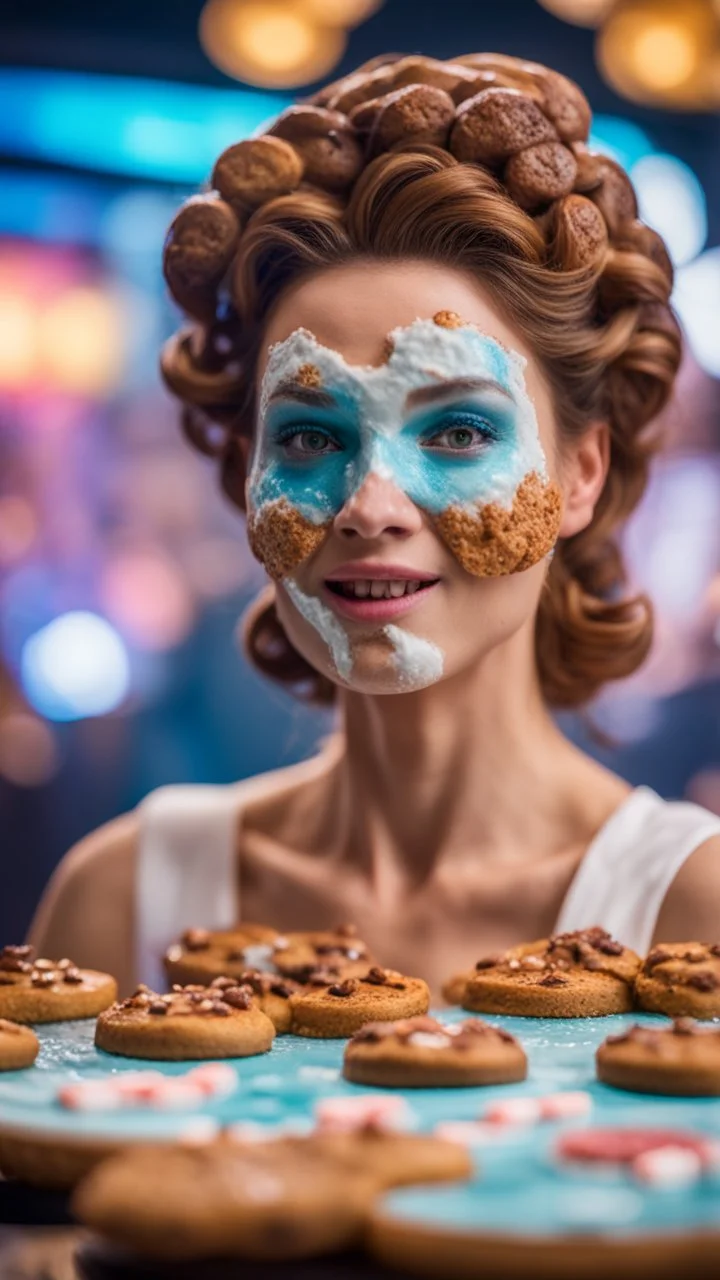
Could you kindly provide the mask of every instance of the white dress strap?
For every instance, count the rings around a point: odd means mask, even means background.
[[[166,989],[161,959],[166,948],[187,927],[226,928],[238,918],[237,883],[237,829],[240,805],[239,786],[169,785],[151,792],[138,806],[139,838],[136,889],[136,966],[139,980],[156,990]]]
[[[642,954],[649,950],[663,901],[676,875],[691,853],[707,840],[720,834],[720,817],[697,805],[682,801],[664,801],[652,788],[641,786],[634,789],[603,826],[590,844],[566,895],[554,931],[565,932],[600,925],[625,945]]]

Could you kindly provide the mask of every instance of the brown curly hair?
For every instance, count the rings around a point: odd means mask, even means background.
[[[552,706],[567,707],[583,704],[604,682],[633,673],[646,656],[652,636],[652,612],[646,596],[624,594],[625,570],[614,536],[642,494],[658,436],[644,430],[668,401],[680,360],[680,331],[669,304],[673,271],[662,240],[639,220],[634,188],[619,164],[587,148],[591,111],[579,87],[556,71],[501,55],[474,54],[444,62],[420,56],[379,58],[283,113],[264,134],[231,147],[217,160],[209,191],[186,202],[169,229],[163,265],[171,293],[192,320],[163,350],[162,371],[169,388],[183,401],[183,427],[195,447],[219,460],[223,487],[237,507],[244,508],[245,459],[254,424],[256,366],[268,314],[286,287],[319,269],[358,259],[426,259],[465,271],[483,284],[500,312],[524,334],[549,382],[561,435],[578,436],[594,418],[608,421],[611,439],[609,472],[589,527],[559,543],[542,592],[536,624],[536,656],[543,693]],[[330,703],[337,690],[295,651],[278,621],[271,587],[250,611],[244,632],[248,651],[257,668],[309,700]]]

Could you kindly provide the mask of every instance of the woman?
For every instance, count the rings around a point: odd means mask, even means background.
[[[574,83],[542,67],[495,55],[472,55],[445,64],[427,58],[377,59],[279,118],[266,134],[228,150],[214,168],[211,193],[189,202],[170,229],[165,258],[167,282],[193,323],[163,353],[165,380],[185,404],[184,425],[194,444],[219,458],[225,491],[247,512],[251,547],[275,581],[245,624],[248,651],[261,671],[307,697],[337,704],[339,730],[314,759],[229,788],[167,787],[81,842],[60,865],[31,931],[40,949],[115,972],[126,987],[140,977],[153,982],[163,947],[186,925],[224,926],[239,918],[267,921],[282,929],[328,926],[350,918],[384,964],[428,978],[433,988],[485,952],[561,930],[600,924],[641,952],[655,941],[716,936],[720,893],[720,820],[696,806],[665,802],[647,788],[633,789],[564,739],[550,708],[580,706],[606,682],[634,672],[651,644],[648,600],[627,594],[615,533],[641,496],[655,442],[646,429],[670,395],[681,351],[670,304],[672,272],[662,241],[639,221],[632,185],[618,165],[587,150],[590,109]]]

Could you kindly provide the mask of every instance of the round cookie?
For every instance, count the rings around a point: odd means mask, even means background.
[[[95,1046],[110,1053],[140,1058],[172,1061],[251,1056],[269,1051],[274,1038],[275,1029],[269,1017],[257,1007],[249,988],[236,986],[221,989],[197,986],[174,987],[171,993],[159,995],[141,984],[132,996],[111,1006],[98,1019],[95,1036]]]
[[[427,1013],[430,999],[428,985],[422,980],[372,966],[361,978],[350,977],[331,983],[311,987],[291,997],[292,1023],[291,1029],[294,1034],[312,1037],[340,1038],[351,1035],[367,1022],[378,1021],[391,1021]]]
[[[242,923],[232,930],[214,931],[198,928],[187,929],[165,952],[163,963],[169,982],[183,984],[198,983],[207,984],[212,978],[225,976],[239,979],[242,972],[249,968],[265,967],[272,969],[272,945],[278,936],[277,931],[267,926]]]
[[[346,1248],[358,1241],[376,1188],[374,1179],[305,1145],[274,1142],[243,1144],[222,1141],[199,1147],[146,1147],[121,1153],[92,1171],[76,1190],[71,1206],[74,1216],[107,1239],[151,1256],[177,1258],[243,1257],[269,1259],[303,1258]]]
[[[256,969],[248,969],[240,974],[240,984],[251,989],[256,1004],[271,1020],[277,1033],[290,1032],[292,1019],[290,996],[302,990],[301,985],[291,979]],[[212,990],[221,992],[238,985],[234,978],[218,977],[210,985]]]
[[[78,968],[69,958],[55,961],[37,957],[34,947],[23,946],[5,946],[0,953],[0,1017],[22,1023],[44,1023],[95,1017],[117,998],[117,985],[114,978],[98,971]]]
[[[364,976],[374,961],[363,941],[358,938],[355,927],[349,923],[329,931],[294,932],[276,940],[273,952],[273,963],[278,972],[301,982],[307,981],[316,970],[322,970],[334,976],[347,978]]]
[[[341,1132],[315,1132],[302,1141],[326,1155],[373,1178],[378,1188],[384,1190],[394,1187],[432,1182],[449,1182],[465,1180],[472,1176],[473,1164],[467,1150],[459,1144],[427,1134],[388,1132],[370,1125],[353,1131]]]
[[[642,1009],[675,1017],[690,1017],[705,1019],[720,1017],[720,943],[710,944],[691,942],[660,945],[652,949],[642,964],[635,983],[636,1004]]]
[[[616,941],[602,928],[594,927],[551,937],[547,939],[513,948],[500,955],[486,957],[477,962],[475,975],[466,982],[461,1005],[469,1011],[533,1017],[593,1017],[626,1012],[633,1008],[633,985],[640,963],[639,957]]]
[[[446,1003],[453,1005],[461,1005],[467,984],[475,975],[477,970],[473,970],[467,971],[453,975],[442,984],[441,991],[442,996]]]
[[[39,1041],[30,1028],[5,1019],[0,1019],[0,1072],[22,1069],[32,1066],[36,1059],[39,1051]]]
[[[672,1096],[720,1096],[720,1028],[699,1025],[689,1018],[676,1018],[670,1027],[646,1027],[636,1024],[620,1034],[607,1037],[596,1052],[597,1079],[617,1088],[634,1092]]]
[[[513,1036],[480,1020],[471,1019],[447,1027],[433,1017],[417,1017],[395,1022],[369,1023],[356,1032],[345,1048],[343,1075],[355,1083],[388,1087],[413,1088],[491,1085],[521,1081],[527,1075],[527,1059],[522,1047]]]

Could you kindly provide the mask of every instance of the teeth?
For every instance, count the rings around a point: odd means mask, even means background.
[[[337,584],[340,594],[350,598],[366,599],[398,598],[417,592],[423,584],[418,580],[351,580]]]

